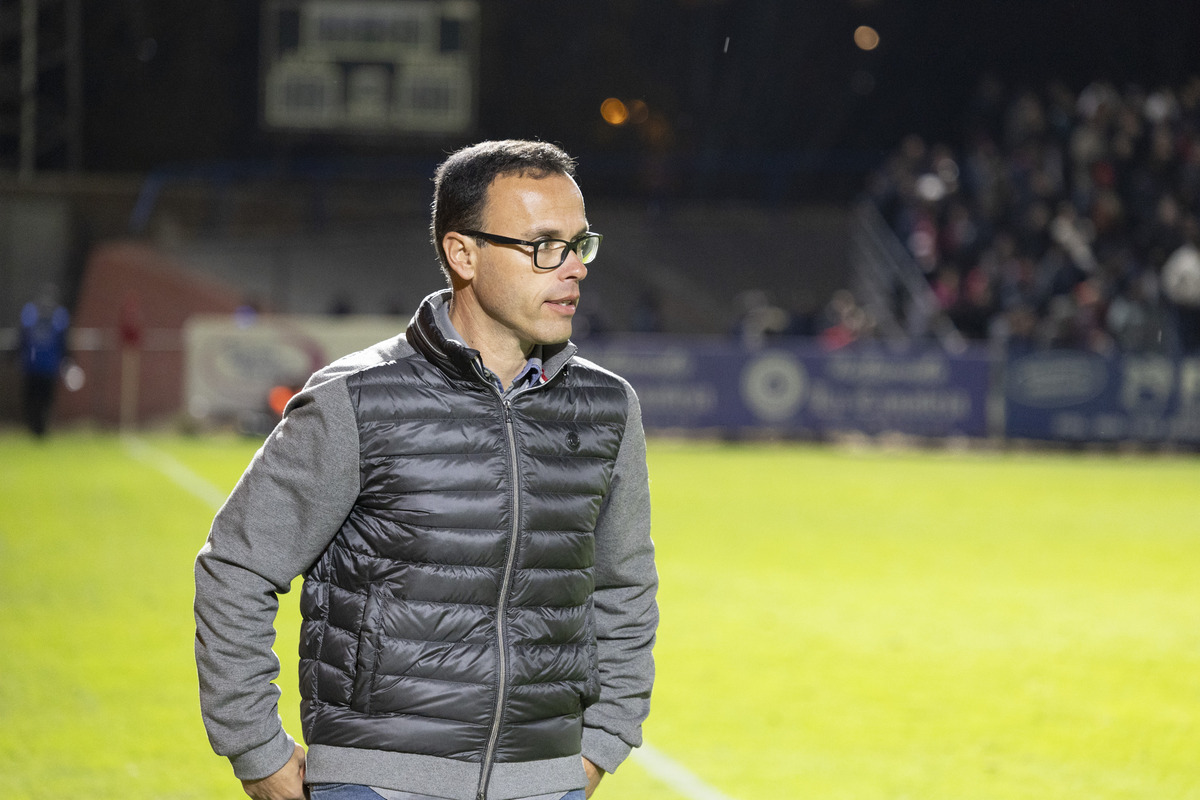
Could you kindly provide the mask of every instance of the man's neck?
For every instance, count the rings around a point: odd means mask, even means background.
[[[478,351],[484,366],[495,374],[507,388],[524,368],[534,347],[533,343],[524,344],[475,323],[474,318],[464,310],[465,304],[457,302],[452,298],[450,304],[448,317],[452,325],[467,346]]]

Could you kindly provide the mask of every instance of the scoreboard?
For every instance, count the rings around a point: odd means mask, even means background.
[[[262,122],[267,129],[362,134],[468,134],[474,126],[478,64],[479,1],[475,0],[266,0],[262,42]]]

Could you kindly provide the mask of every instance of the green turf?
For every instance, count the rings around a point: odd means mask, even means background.
[[[710,785],[736,800],[774,797],[882,800],[1200,797],[1200,460],[1190,458],[859,452],[800,446],[728,446],[652,441],[650,452],[663,619],[658,648],[659,678],[646,738]],[[149,437],[149,456],[108,435],[69,434],[36,443],[12,431],[0,434],[0,798],[227,798],[241,795],[227,765],[209,750],[199,723],[191,649],[191,564],[213,514],[208,502],[179,487],[163,470],[162,453],[223,492],[233,485],[256,445],[244,439]],[[604,782],[599,798],[678,800],[635,759]],[[284,719],[295,732],[295,596],[285,599],[278,650],[284,661]]]

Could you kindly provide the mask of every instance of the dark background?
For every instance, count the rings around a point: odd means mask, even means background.
[[[1075,92],[1097,78],[1145,86],[1177,85],[1200,70],[1200,4],[1185,0],[641,0],[483,0],[478,128],[472,137],[536,137],[561,143],[591,164],[590,194],[636,192],[639,186],[617,179],[650,157],[692,165],[733,164],[768,172],[779,164],[801,165],[818,190],[835,196],[852,191],[864,172],[908,132],[953,141],[975,103],[980,81],[989,75],[1010,89],[1062,81]],[[264,160],[285,164],[302,159],[423,154],[432,157],[462,142],[281,134],[263,131],[258,122],[260,4],[243,0],[111,0],[85,4],[84,168],[90,171],[140,171],[213,160]],[[652,111],[652,124],[614,128],[600,120],[599,105],[607,96],[644,100]],[[657,192],[720,196],[738,188],[717,178],[707,181],[666,181]],[[853,44],[853,30],[863,23],[878,29],[882,44],[870,53]]]

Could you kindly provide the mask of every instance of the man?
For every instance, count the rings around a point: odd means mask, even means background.
[[[458,799],[583,798],[639,744],[653,677],[652,648],[657,619],[644,438],[637,398],[624,380],[576,356],[569,338],[583,280],[601,239],[590,231],[570,156],[538,141],[481,143],[452,154],[436,171],[432,237],[451,288],[426,297],[405,333],[318,371],[297,396],[217,516],[196,564],[196,644],[202,711],[215,751],[228,756],[248,795],[263,800],[303,797],[305,781],[314,798]],[[283,731],[277,714],[273,644],[276,596],[304,573],[300,670],[305,751]]]
[[[56,302],[56,289],[48,286],[44,288],[38,300],[27,302],[21,311],[19,341],[20,364],[24,378],[24,409],[26,422],[31,432],[39,438],[45,436],[54,400],[55,391],[66,354],[66,340],[70,319],[68,311]]]

